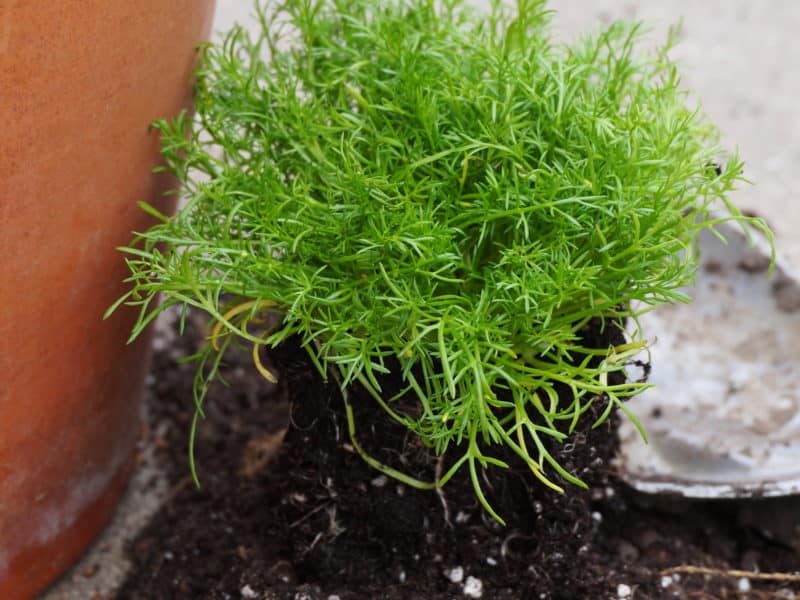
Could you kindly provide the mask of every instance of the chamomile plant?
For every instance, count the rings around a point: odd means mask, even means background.
[[[140,307],[134,338],[161,312],[175,305],[205,310],[212,322],[210,341],[197,355],[196,418],[201,418],[207,388],[234,339],[252,345],[255,368],[271,380],[278,376],[262,364],[260,351],[298,335],[318,371],[341,385],[353,446],[377,468],[420,488],[444,485],[461,467],[469,470],[479,501],[498,519],[481,490],[481,468],[508,466],[492,456],[498,444],[509,447],[543,484],[561,491],[560,481],[583,485],[547,451],[578,429],[598,425],[587,409],[601,406],[601,421],[647,384],[612,377],[647,346],[643,336],[632,334],[627,343],[602,349],[583,347],[580,332],[590,323],[634,323],[639,310],[688,299],[680,290],[695,276],[697,234],[725,218],[764,224],[742,216],[726,196],[741,179],[742,164],[736,156],[721,157],[715,129],[688,101],[668,52],[674,37],[656,51],[639,51],[640,26],[618,23],[571,44],[555,43],[550,34],[551,13],[542,1],[494,2],[484,14],[457,0],[269,0],[257,9],[262,30],[255,36],[236,26],[219,43],[204,47],[196,79],[196,114],[157,122],[167,170],[178,177],[187,203],[172,217],[145,206],[160,221],[125,248],[132,289],[120,302]],[[363,386],[386,412],[452,465],[438,481],[419,481],[369,457],[358,443],[357,417],[346,393],[354,385]],[[381,384],[391,365],[400,370],[405,393],[415,398],[416,410],[403,412]],[[252,326],[267,313],[279,314],[278,324],[265,333]]]

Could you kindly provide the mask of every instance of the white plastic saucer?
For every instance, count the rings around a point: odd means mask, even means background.
[[[650,441],[647,445],[630,422],[622,418],[620,466],[621,477],[639,491],[650,493],[671,493],[694,498],[722,498],[800,494],[800,283],[794,271],[778,257],[773,273],[768,276],[769,244],[756,232],[748,240],[738,225],[725,223],[717,228],[728,241],[727,246],[709,231],[700,235],[702,261],[695,286],[685,291],[695,299],[690,304],[659,307],[641,317],[643,333],[652,343],[650,379],[655,386],[627,404],[642,422]]]

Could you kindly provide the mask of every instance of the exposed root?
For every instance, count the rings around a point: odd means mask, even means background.
[[[437,461],[435,469],[435,479],[436,485],[434,489],[439,499],[443,509],[443,518],[448,527],[452,529],[453,525],[450,518],[450,513],[448,504],[443,490],[439,483],[443,474],[444,456],[440,455]]]
[[[239,472],[243,477],[251,479],[261,473],[277,454],[288,428],[283,428],[277,431],[260,435],[248,441],[245,447],[240,464]]]
[[[759,581],[768,581],[782,583],[800,583],[800,573],[764,573],[755,571],[719,569],[706,567],[701,567],[689,565],[684,565],[660,571],[660,575],[667,576],[675,574],[696,575],[706,575],[715,577],[732,578],[746,578]]]

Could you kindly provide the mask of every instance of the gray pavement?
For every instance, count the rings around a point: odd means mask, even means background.
[[[756,184],[737,191],[733,200],[742,208],[756,211],[770,222],[775,232],[778,249],[796,269],[800,268],[800,198],[792,180],[800,163],[800,60],[800,3],[795,0],[672,0],[668,3],[661,0],[551,0],[551,7],[559,12],[555,21],[559,34],[567,39],[597,26],[599,22],[620,18],[642,20],[653,26],[652,40],[663,40],[667,27],[683,19],[683,41],[672,55],[682,62],[685,86],[697,92],[707,113],[723,132],[723,143],[729,148],[738,147],[746,165],[747,176]],[[133,480],[114,521],[81,562],[41,598],[45,600],[79,600],[111,598],[129,566],[122,549],[126,540],[131,539],[165,497],[165,485],[152,461],[147,459]],[[225,30],[233,21],[248,22],[251,0],[219,0],[214,31]]]

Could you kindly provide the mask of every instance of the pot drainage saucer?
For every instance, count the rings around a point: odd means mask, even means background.
[[[622,477],[639,491],[676,493],[687,497],[708,498],[800,494],[800,298],[800,283],[780,257],[768,277],[769,251],[767,242],[754,234],[750,242],[735,224],[724,224],[718,228],[728,240],[727,245],[707,230],[700,235],[702,262],[695,285],[686,291],[694,300],[688,305],[663,306],[642,316],[641,327],[652,343],[650,382],[656,385],[630,401],[628,406],[641,421],[650,442],[645,444],[632,424],[624,418],[620,430],[621,443],[620,464]]]

